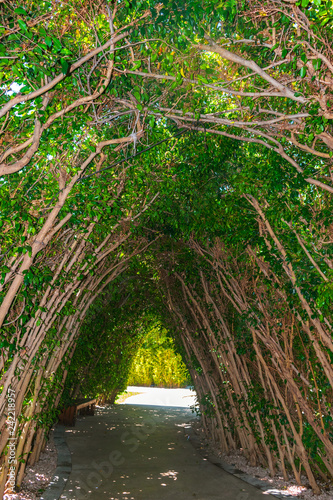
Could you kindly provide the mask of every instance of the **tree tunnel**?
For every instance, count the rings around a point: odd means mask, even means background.
[[[188,369],[198,396],[203,430],[224,454],[241,448],[250,464],[267,466],[272,476],[279,472],[301,484],[304,475],[315,493],[333,480],[333,443],[332,240],[333,66],[330,42],[333,19],[330,2],[273,0],[259,3],[215,0],[176,2],[147,0],[102,2],[12,1],[0,3],[0,76],[1,80],[0,111],[0,220],[1,236],[0,275],[1,378],[0,415],[0,493],[21,485],[27,463],[35,464],[62,406],[72,395],[87,394],[112,402],[131,376],[131,361],[151,325],[167,330]]]

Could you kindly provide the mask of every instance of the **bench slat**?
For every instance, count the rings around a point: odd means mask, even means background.
[[[59,416],[59,421],[64,425],[71,426],[75,426],[76,419],[78,411],[84,408],[86,408],[84,413],[88,415],[94,415],[95,404],[97,400],[95,399],[88,400],[82,401],[82,399],[77,401],[77,403],[73,402],[71,406],[64,408],[62,412]]]
[[[92,399],[94,400],[90,400],[85,402],[78,405],[76,405],[77,410],[78,410],[85,407],[96,403],[96,399]]]

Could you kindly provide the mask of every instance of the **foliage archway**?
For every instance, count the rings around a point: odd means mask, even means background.
[[[80,0],[66,2],[26,0],[0,3],[1,153],[1,286],[0,323],[1,329],[1,485],[5,482],[10,465],[6,449],[11,429],[8,423],[7,391],[16,392],[16,431],[20,437],[16,451],[16,482],[20,485],[28,455],[35,461],[61,395],[53,396],[65,384],[72,360],[89,338],[85,323],[100,309],[99,320],[109,314],[115,330],[125,323],[117,309],[129,292],[117,296],[119,283],[143,272],[136,298],[126,303],[135,321],[135,300],[144,301],[147,288],[150,302],[156,304],[175,336],[183,342],[186,359],[200,397],[205,429],[225,451],[241,445],[252,462],[268,464],[272,475],[279,467],[286,476],[291,469],[299,482],[303,469],[316,493],[318,476],[327,481],[333,476],[332,395],[332,201],[332,51],[330,42],[333,17],[331,0],[251,2],[189,0],[183,5],[168,1],[106,2],[97,4]],[[85,363],[71,374],[73,379],[90,366],[83,348]],[[130,334],[120,341],[133,346]],[[100,341],[110,345],[105,329]],[[111,303],[117,311],[108,312]]]

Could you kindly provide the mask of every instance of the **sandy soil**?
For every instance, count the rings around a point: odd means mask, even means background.
[[[270,477],[269,470],[262,467],[254,467],[249,465],[241,450],[239,450],[232,452],[228,455],[220,453],[214,446],[205,439],[204,432],[199,423],[194,421],[192,426],[197,435],[199,435],[203,448],[209,453],[211,453],[218,457],[225,462],[244,472],[249,475],[253,476],[262,481],[269,484],[273,490],[280,493],[308,500],[333,500],[333,484],[328,485],[318,481],[318,483],[321,487],[323,492],[319,495],[315,495],[309,486],[306,477],[302,477],[302,482],[304,486],[298,486],[294,478],[290,473],[290,481],[285,481],[282,475],[277,474],[274,478]]]
[[[20,492],[9,496],[4,500],[34,500],[39,499],[53,477],[57,462],[57,454],[51,432],[51,436],[46,446],[45,451],[41,453],[40,460],[32,467],[26,467],[26,473],[23,480]]]

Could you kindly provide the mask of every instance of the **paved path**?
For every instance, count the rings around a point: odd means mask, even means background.
[[[128,392],[137,392],[141,393],[127,398],[124,402],[124,404],[129,404],[152,405],[158,406],[181,407],[190,407],[196,405],[196,391],[184,388],[178,389],[172,389],[152,387],[128,386],[127,389]]]
[[[232,500],[270,500],[274,498],[220,469],[206,460],[195,450],[186,434],[188,423],[194,416],[189,408],[172,408],[153,406],[115,405],[108,408],[98,408],[95,417],[88,416],[79,418],[75,428],[67,428],[65,433],[67,442],[72,454],[72,471],[62,496],[61,500],[172,500],[211,500],[215,499]]]

